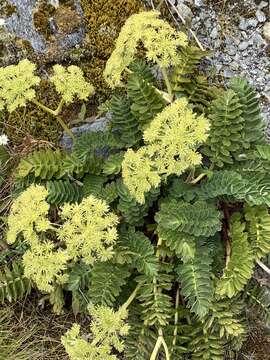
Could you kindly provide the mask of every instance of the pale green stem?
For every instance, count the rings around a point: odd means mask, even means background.
[[[121,308],[126,310],[136,297],[139,290],[141,286],[141,284],[138,284],[127,300],[121,307]]]
[[[30,101],[32,101],[32,103],[33,103],[39,107],[44,111],[54,116],[56,116],[56,114],[57,116],[56,111],[53,110],[39,102],[38,100],[34,99]]]
[[[166,360],[170,360],[170,356],[168,348],[166,343],[164,339],[162,330],[160,327],[159,331],[159,335],[152,353],[150,359],[151,360],[156,360],[157,356],[162,345],[163,347],[165,352]]]
[[[162,341],[163,335],[162,337],[160,336],[159,336],[156,342],[155,346],[151,355],[150,360],[156,360],[157,356],[159,352],[159,350],[162,344]]]
[[[163,335],[162,337],[162,344],[164,348],[165,352],[166,360],[170,360],[170,356],[168,347],[165,341]]]
[[[197,178],[196,178],[190,182],[192,184],[196,184],[197,183],[208,174],[205,173],[200,174]]]
[[[160,67],[163,77],[164,80],[166,85],[170,101],[171,103],[173,100],[173,93],[171,83],[170,83],[166,68],[164,67]]]
[[[169,95],[165,92],[158,89],[158,88],[147,82],[146,82],[147,84],[152,86],[155,92],[163,98],[166,102],[166,103],[170,104],[171,103],[171,99]],[[129,74],[133,74],[133,71],[129,70],[131,69],[125,68],[125,71]]]
[[[76,142],[76,138],[72,132],[68,127],[64,121],[62,120],[60,116],[56,116],[56,118],[59,123],[65,131],[70,137],[72,139],[74,143]]]
[[[166,360],[170,360],[170,357],[169,350],[163,336],[163,331],[161,327],[158,330],[158,338],[156,342],[155,346],[151,355],[150,360],[156,360],[157,356],[159,352],[160,347],[163,346],[165,351],[166,359]],[[163,239],[159,238],[157,244],[157,248],[156,255],[159,259],[160,255],[160,251],[159,248],[162,244],[162,240]],[[157,280],[155,276],[153,280],[154,286],[154,293],[156,297],[157,288],[156,283],[157,285]]]
[[[257,260],[256,262],[269,276],[270,274],[270,269],[263,263],[259,260]]]
[[[177,335],[178,327],[177,329],[178,319],[179,315],[178,314],[179,303],[180,295],[180,290],[178,285],[176,294],[175,309],[175,317],[174,322],[175,326],[173,336],[173,346],[177,345],[176,344]]]
[[[64,104],[64,100],[62,98],[56,110],[53,110],[38,101],[39,100],[33,99],[32,102],[44,111],[50,114],[56,118],[56,119],[65,131],[71,138],[74,141],[72,142],[76,142],[76,139],[74,135],[71,130],[70,130],[66,124],[61,118],[59,115],[61,112]]]
[[[160,0],[159,4],[157,5],[156,10],[158,10],[159,11],[165,0]]]

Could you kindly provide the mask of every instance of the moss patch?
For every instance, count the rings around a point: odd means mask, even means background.
[[[5,114],[4,127],[4,131],[12,141],[15,146],[22,143],[24,138],[30,136],[37,140],[47,140],[56,144],[62,131],[62,129],[55,118],[30,103],[28,103],[27,107],[18,109],[10,114]],[[53,85],[46,80],[42,80],[38,89],[37,90],[37,98],[39,99],[50,108],[55,109],[59,102],[59,96],[56,92]],[[66,122],[67,123],[74,118],[77,110],[77,106],[71,105],[64,108],[62,115]]]
[[[50,33],[49,18],[52,17],[55,11],[55,7],[43,0],[39,2],[39,4],[37,8],[33,13],[33,23],[36,29],[48,40],[51,34]]]
[[[84,13],[85,21],[88,31],[87,38],[87,42],[93,50],[93,60],[89,63],[82,66],[83,69],[88,79],[96,87],[96,95],[95,100],[99,102],[104,100],[110,92],[103,79],[103,72],[106,62],[114,48],[116,39],[118,36],[121,29],[128,17],[145,9],[142,1],[138,0],[81,0]]]
[[[14,13],[15,13],[17,9],[15,5],[8,3],[10,2],[6,2],[2,5],[4,6],[0,5],[1,15],[2,13],[5,17],[9,17]]]

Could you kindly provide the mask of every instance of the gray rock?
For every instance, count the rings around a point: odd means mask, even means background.
[[[188,6],[183,3],[181,3],[177,5],[177,8],[180,13],[184,19],[188,22],[190,22],[191,18],[192,18],[193,14],[191,10]]]
[[[269,42],[270,42],[270,22],[266,22],[263,28],[263,34],[265,39]]]
[[[32,12],[36,5],[36,0],[10,0],[10,3],[16,6],[17,11],[10,16],[10,17],[6,19],[4,27],[6,31],[16,35],[17,36],[22,39],[30,41],[34,50],[38,52],[44,52],[46,49],[46,43],[44,39],[36,30],[33,25],[33,19]]]
[[[217,49],[221,46],[222,42],[220,39],[217,39],[214,43],[214,48]]]
[[[71,130],[76,137],[80,137],[83,133],[90,132],[106,131],[107,126],[111,120],[111,115],[112,114],[108,113],[103,117],[99,118],[94,122],[89,124],[85,124],[78,127],[72,128],[71,129]],[[61,146],[68,150],[71,150],[72,148],[73,143],[71,139],[68,134],[64,132],[61,140],[60,141]]]
[[[4,29],[9,33],[21,39],[29,41],[36,52],[40,53],[44,53],[50,49],[49,44],[39,32],[35,29],[33,22],[33,12],[38,5],[38,0],[8,0],[11,4],[16,6],[16,11],[9,17],[5,19]],[[84,37],[85,30],[83,24],[79,28],[70,33],[66,34],[54,33],[56,41],[55,45],[59,51],[63,51],[68,50],[74,47],[82,41]],[[83,19],[83,12],[80,4],[80,0],[74,0],[74,4],[78,15]],[[53,2],[56,7],[59,1],[53,1]]]
[[[204,0],[194,0],[194,5],[198,7],[201,7],[205,5],[204,2]]]
[[[236,75],[235,74],[235,73],[229,69],[225,69],[223,74],[225,78],[230,78]]]
[[[261,1],[259,5],[258,6],[259,9],[262,9],[269,5],[268,2],[264,1]]]
[[[236,48],[234,46],[230,46],[227,48],[227,52],[230,56],[234,56],[236,53]]]
[[[256,17],[259,22],[264,22],[266,21],[266,17],[263,11],[259,10],[257,10],[256,13]]]
[[[238,49],[239,47],[239,50],[243,51],[247,49],[249,45],[249,43],[245,41],[244,41],[240,43]]]
[[[219,73],[223,67],[221,64],[217,64],[215,65],[217,73]]]
[[[253,37],[251,38],[252,44],[258,47],[260,47],[264,45],[265,45],[265,41],[262,36],[258,33],[255,33]]]
[[[216,39],[218,36],[218,31],[216,27],[214,27],[210,34],[210,36],[212,39]]]
[[[256,19],[252,18],[248,19],[247,20],[247,28],[254,28],[258,25],[258,21]]]
[[[241,30],[245,31],[247,28],[247,22],[245,18],[241,17],[240,19],[239,26],[238,26],[240,30]]]
[[[59,6],[59,0],[50,0],[47,2],[56,8],[60,7]]]

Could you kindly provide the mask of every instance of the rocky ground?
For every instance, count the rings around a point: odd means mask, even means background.
[[[208,58],[207,67],[207,73],[225,83],[233,76],[242,76],[247,78],[256,88],[260,97],[263,115],[268,124],[267,135],[270,139],[270,1],[240,0],[181,0],[169,1],[167,0],[167,4],[173,3],[184,17],[188,25],[196,34],[199,40],[205,49],[213,50],[213,55]]]

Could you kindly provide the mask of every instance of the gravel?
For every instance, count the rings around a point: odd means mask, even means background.
[[[204,71],[209,74],[209,69],[216,69],[216,79],[225,84],[234,76],[241,76],[247,78],[250,83],[256,88],[260,101],[263,116],[268,125],[267,135],[270,140],[270,53],[269,55],[270,40],[269,3],[266,1],[256,2],[252,0],[245,0],[244,4],[239,6],[239,1],[228,3],[224,9],[212,6],[203,1],[189,0],[176,0],[174,4],[181,3],[191,8],[193,15],[190,27],[196,34],[199,40],[205,49],[213,50],[213,55],[206,60],[204,64]],[[246,9],[250,11],[243,11]]]

